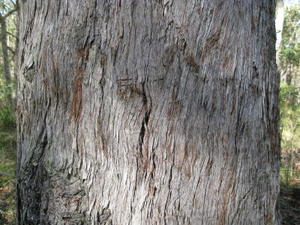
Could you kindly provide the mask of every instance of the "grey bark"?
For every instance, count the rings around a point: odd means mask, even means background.
[[[271,225],[278,224],[275,206],[279,189],[278,80],[275,59],[275,0],[235,1],[209,1],[111,0],[107,1],[87,0],[28,0],[20,2],[20,34],[18,120],[18,219],[20,225],[50,224],[55,225],[69,224],[134,225]]]

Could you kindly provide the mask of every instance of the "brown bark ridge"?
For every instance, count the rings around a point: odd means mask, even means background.
[[[275,0],[234,1],[168,0],[114,0],[103,1],[91,0],[22,0],[20,4],[20,33],[18,123],[18,217],[20,225],[50,224],[155,225],[278,225],[275,207],[279,189],[278,78],[275,61],[275,26],[274,22]]]

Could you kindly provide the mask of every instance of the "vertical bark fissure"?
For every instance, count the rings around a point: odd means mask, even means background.
[[[145,82],[143,82],[142,85],[142,102],[145,112],[142,122],[142,123],[139,135],[139,150],[142,158],[143,156],[143,152],[144,140],[146,132],[146,131],[148,124],[151,112],[151,104],[149,105],[146,93],[145,86]]]
[[[249,196],[250,193],[251,195],[251,190],[252,192],[253,188],[250,188],[248,192],[241,198],[241,201],[239,201],[238,205],[237,205],[235,214],[234,214],[232,219],[230,223],[230,224],[234,224],[234,223],[236,219],[240,213],[242,204],[244,203]]]
[[[168,192],[167,196],[166,201],[164,204],[164,223],[167,224],[168,224],[167,217],[168,219],[169,215],[167,215],[168,210],[167,209],[168,205],[169,207],[172,191],[172,187],[171,183],[173,178],[173,171],[175,164],[175,141],[173,141],[172,152],[171,150],[172,156],[172,161],[169,168],[168,183]]]

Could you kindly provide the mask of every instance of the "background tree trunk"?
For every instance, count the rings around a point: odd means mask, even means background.
[[[6,18],[4,17],[0,14],[0,18],[1,34],[0,33],[1,40],[2,52],[3,60],[3,66],[4,70],[3,72],[6,83],[9,84],[11,83],[11,79],[10,64],[9,56],[8,51],[7,33],[7,31]]]
[[[284,22],[284,10],[285,12],[284,1],[282,0],[277,0],[276,3],[276,49],[279,49],[281,43],[282,37],[282,33]]]
[[[72,1],[28,0],[20,2],[21,12],[19,71],[18,130],[18,217],[20,225],[54,224],[173,225],[269,225],[279,224],[276,218],[275,207],[279,187],[278,88],[279,81],[275,61],[275,0],[237,1],[183,1],[179,0],[115,1],[80,0]]]
[[[19,8],[19,2],[20,1],[16,0],[15,5],[16,10],[17,8],[16,13],[15,19],[14,23],[15,21],[16,35],[15,46],[15,50],[14,59],[15,65],[14,69],[15,81],[17,81],[18,67],[17,62],[18,64],[18,59],[19,43],[19,13],[20,15]]]

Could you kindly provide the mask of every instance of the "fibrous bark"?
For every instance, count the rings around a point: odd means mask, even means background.
[[[235,1],[210,1],[110,0],[106,1],[88,0],[28,0],[21,2],[20,52],[19,61],[18,138],[18,217],[19,225],[32,224],[68,224],[189,225],[278,225],[275,208],[278,191],[279,151],[278,124],[278,78],[275,61],[275,26],[274,22],[275,0]]]

